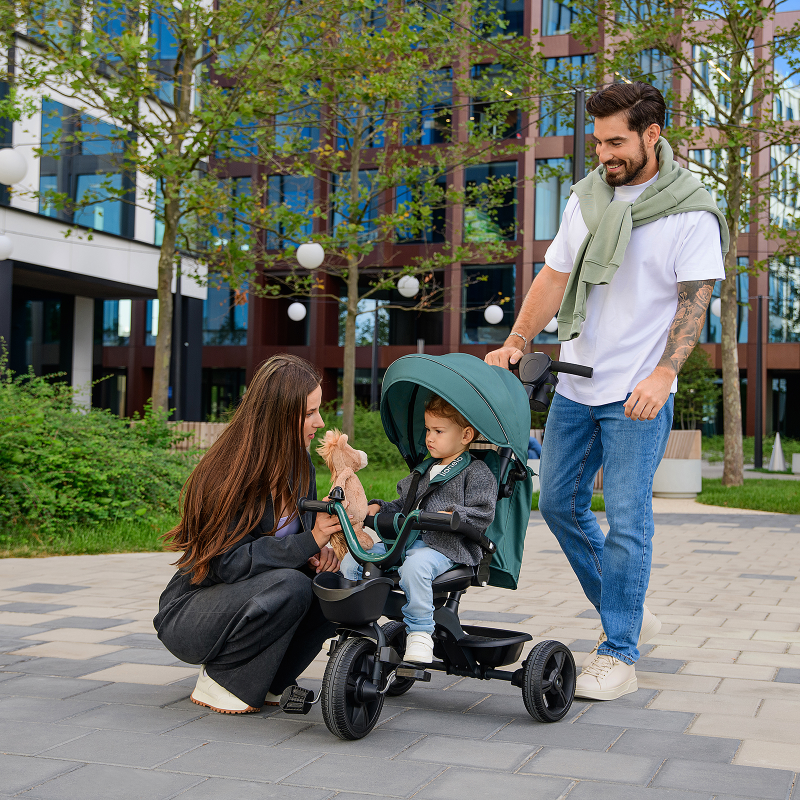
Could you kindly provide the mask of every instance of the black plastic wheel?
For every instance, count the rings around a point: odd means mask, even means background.
[[[558,641],[546,641],[538,644],[532,649],[523,665],[522,688],[523,699],[528,713],[539,722],[557,722],[565,716],[571,707],[574,697],[576,678],[576,668],[572,654],[568,647]]]
[[[372,679],[372,671],[375,661],[376,645],[373,640],[362,637],[348,639],[340,645],[329,659],[322,682],[321,709],[326,726],[335,735],[344,740],[357,740],[367,735],[375,725],[380,715],[384,700],[384,695],[374,695],[374,700],[359,700],[361,684]]]
[[[390,621],[382,626],[387,642],[388,646],[394,647],[401,659],[405,653],[407,630],[404,622],[396,621]],[[403,695],[413,687],[416,679],[410,678],[395,678],[388,689],[387,694],[394,697]]]

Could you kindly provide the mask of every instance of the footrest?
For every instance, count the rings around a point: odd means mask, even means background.
[[[395,674],[397,678],[410,678],[417,681],[430,682],[431,678],[431,673],[425,670],[409,666],[401,666],[396,669]]]
[[[280,708],[287,714],[293,714],[304,715],[309,713],[313,704],[314,696],[313,691],[294,685],[286,688],[282,694],[279,704]]]

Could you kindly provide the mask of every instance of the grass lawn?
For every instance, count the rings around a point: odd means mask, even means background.
[[[702,456],[711,463],[724,461],[724,439],[722,435],[708,437],[702,437]],[[791,465],[792,455],[800,452],[800,440],[781,437],[781,443],[784,456],[788,464]],[[752,464],[754,460],[754,448],[755,438],[751,437],[743,437],[743,456],[745,464]],[[775,438],[773,434],[763,437],[762,444],[763,460],[768,464],[771,456]]]
[[[800,514],[800,481],[760,479],[745,479],[742,487],[723,487],[720,479],[703,479],[703,490],[697,497],[697,502],[709,505],[793,514]]]
[[[177,519],[169,514],[139,522],[123,522],[104,525],[88,525],[58,533],[44,533],[18,528],[12,532],[7,530],[0,532],[0,558],[19,557],[36,557],[134,552],[150,552],[164,550],[159,537],[176,524]]]

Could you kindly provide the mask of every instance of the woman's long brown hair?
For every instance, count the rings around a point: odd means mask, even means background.
[[[287,354],[279,354],[268,359],[257,371],[232,419],[220,437],[205,454],[186,482],[182,492],[182,518],[179,524],[164,536],[170,550],[184,552],[175,564],[182,570],[191,573],[191,584],[201,583],[208,575],[210,561],[249,533],[263,517],[268,500],[272,497],[274,517],[273,534],[279,522],[279,498],[284,497],[292,518],[297,517],[297,504],[309,487],[310,467],[302,431],[308,395],[321,385],[321,376],[314,366],[302,358]]]

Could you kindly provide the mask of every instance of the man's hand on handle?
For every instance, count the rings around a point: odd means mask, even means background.
[[[514,365],[518,363],[524,354],[519,348],[511,346],[505,346],[499,349],[489,352],[483,360],[488,364],[498,366],[505,369],[509,369],[509,365]]]
[[[655,369],[651,375],[638,383],[624,405],[626,417],[635,420],[653,420],[668,400],[675,374],[669,369],[660,366]]]

